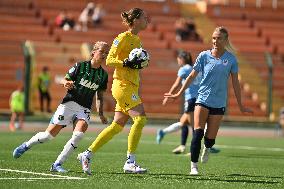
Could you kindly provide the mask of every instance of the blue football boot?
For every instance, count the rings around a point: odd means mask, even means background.
[[[26,142],[24,142],[24,143],[17,147],[13,152],[13,156],[14,158],[18,158],[28,150],[30,149],[26,146]]]
[[[163,130],[159,129],[157,132],[156,140],[157,144],[160,144],[165,134],[164,134]]]
[[[62,164],[57,163],[53,163],[51,166],[50,171],[53,172],[65,173],[68,171],[64,169],[61,165]]]

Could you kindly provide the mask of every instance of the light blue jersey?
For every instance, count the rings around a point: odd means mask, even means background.
[[[226,106],[227,96],[228,83],[228,79],[231,73],[238,73],[238,66],[237,61],[234,55],[227,51],[218,59],[211,55],[211,50],[207,50],[200,53],[196,60],[195,65],[194,63],[193,69],[202,74],[202,79],[200,83],[200,87],[198,93],[198,97],[196,103],[201,103],[207,106],[214,108],[221,108]]]
[[[201,80],[201,74],[198,74],[198,75],[190,85],[185,91],[184,93],[185,97],[185,101],[190,100],[188,99],[196,98],[198,93],[199,85],[199,84]],[[184,83],[186,79],[193,69],[193,67],[188,64],[187,64],[183,66],[178,70],[178,77],[181,77],[182,79],[182,84]]]

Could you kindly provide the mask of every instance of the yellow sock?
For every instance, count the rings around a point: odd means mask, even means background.
[[[133,124],[130,130],[128,138],[128,153],[134,153],[136,151],[142,132],[142,130],[147,121],[146,117],[144,116],[137,116],[133,118],[134,123]]]
[[[107,142],[113,138],[113,136],[117,134],[122,131],[123,127],[120,125],[114,122],[110,125],[102,131],[91,145],[88,149],[90,151],[94,153],[95,152],[102,146],[107,143]]]

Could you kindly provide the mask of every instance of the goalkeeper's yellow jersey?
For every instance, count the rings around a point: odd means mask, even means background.
[[[123,67],[123,60],[127,58],[132,49],[137,48],[142,48],[142,46],[140,38],[136,35],[128,31],[125,32],[120,34],[114,39],[114,40],[106,60],[106,65],[115,67],[115,70],[112,78],[124,81],[128,81],[134,84],[135,85],[139,86],[140,77],[139,76],[139,70],[137,69],[132,69],[127,67]]]

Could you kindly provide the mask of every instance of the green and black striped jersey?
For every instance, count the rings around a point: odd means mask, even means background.
[[[100,66],[99,68],[92,68],[91,65],[91,61],[85,61],[77,63],[68,71],[68,72],[65,77],[66,79],[74,81],[75,88],[68,90],[66,95],[63,99],[62,103],[65,103],[69,101],[73,101],[84,107],[91,109],[92,104],[94,95],[95,95],[96,91],[101,90],[107,90],[108,75],[106,71]]]

